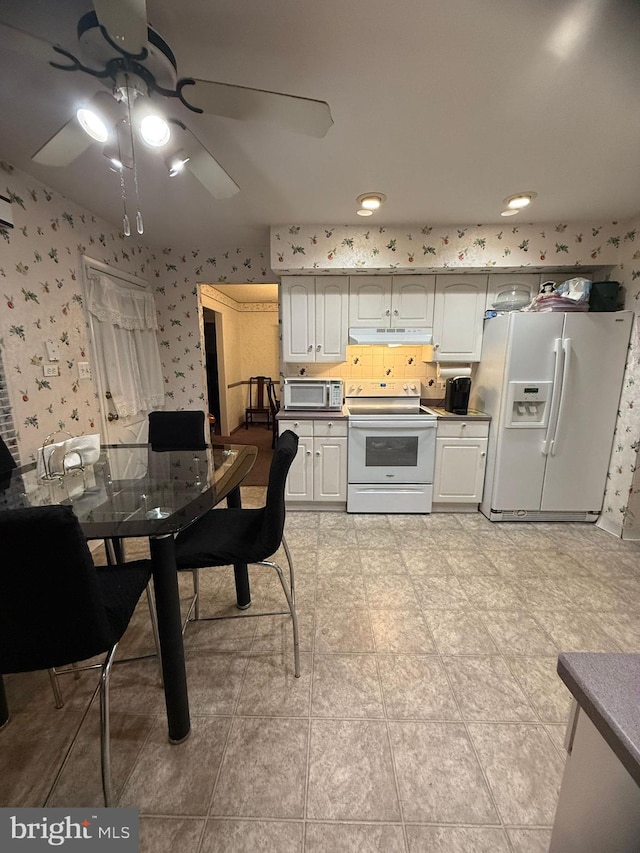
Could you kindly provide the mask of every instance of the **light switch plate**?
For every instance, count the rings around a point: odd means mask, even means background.
[[[91,368],[89,362],[78,362],[77,366],[78,370],[78,379],[91,379],[92,375]]]
[[[46,377],[57,377],[59,374],[59,369],[57,364],[43,364],[43,375]]]

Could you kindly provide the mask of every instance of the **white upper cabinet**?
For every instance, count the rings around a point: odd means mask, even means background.
[[[283,276],[281,283],[281,299],[283,350],[283,362],[345,362],[348,333],[348,276]]]
[[[522,274],[516,273],[491,273],[488,278],[488,282],[486,302],[486,310],[500,310],[499,306],[504,299],[504,308],[509,311],[509,303],[515,304],[516,300],[528,303],[536,296],[539,291],[541,278],[540,274],[526,273]]]
[[[470,275],[448,275],[436,276],[434,319],[433,327],[434,357],[436,361],[476,361],[480,359],[487,286],[487,275],[480,274]]]
[[[435,275],[388,276],[351,276],[349,294],[349,327],[367,327],[390,328],[408,327],[423,328],[432,326],[434,305]]]
[[[396,276],[392,277],[391,327],[397,327],[424,328],[433,326],[435,283],[435,275],[412,275],[410,276]]]

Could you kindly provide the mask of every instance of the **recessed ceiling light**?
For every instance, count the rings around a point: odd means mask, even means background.
[[[506,209],[501,212],[501,216],[506,217],[515,215],[519,213],[519,209]]]
[[[378,209],[386,199],[386,197],[383,193],[377,192],[368,192],[357,197],[356,201],[361,207],[372,211]]]
[[[373,210],[364,208],[361,208],[356,211],[357,215],[364,216],[369,216],[373,215]]]
[[[530,191],[520,192],[504,199],[504,203],[511,209],[520,209],[529,205],[533,199],[537,197],[537,193]]]

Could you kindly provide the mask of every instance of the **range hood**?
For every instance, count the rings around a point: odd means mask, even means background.
[[[433,333],[431,328],[379,328],[373,327],[361,328],[349,328],[349,344],[364,344],[393,346],[410,345],[428,345],[432,344]]]

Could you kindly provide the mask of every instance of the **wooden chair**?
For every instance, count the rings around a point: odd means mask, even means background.
[[[245,411],[245,429],[248,429],[249,423],[253,424],[255,422],[266,423],[266,427],[270,428],[272,424],[271,408],[268,400],[265,400],[265,390],[272,382],[271,377],[263,376],[250,377],[249,384],[249,405]],[[257,417],[257,421],[253,420]]]

